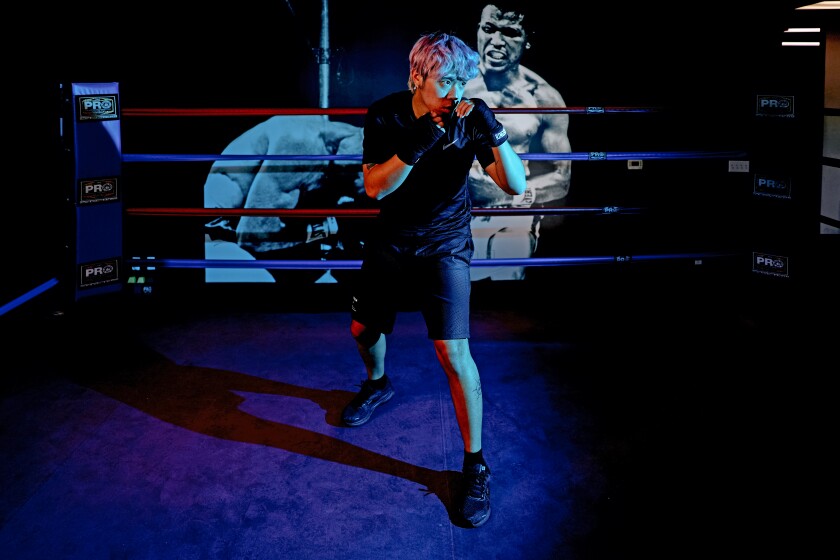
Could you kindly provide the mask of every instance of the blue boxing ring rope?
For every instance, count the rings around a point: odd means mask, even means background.
[[[207,268],[240,268],[321,270],[328,269],[360,269],[362,264],[362,260],[325,260],[321,261],[305,260],[237,260],[215,259],[211,260],[201,259],[132,259],[129,263],[133,266],[164,268],[198,269]],[[612,256],[563,257],[549,258],[519,258],[473,259],[470,265],[474,267],[517,266],[536,267],[547,267],[621,263],[639,261],[670,260],[694,260],[706,258],[738,256],[738,253],[718,252],[709,252],[705,253],[684,253]]]
[[[746,157],[746,151],[673,151],[667,152],[645,151],[643,152],[573,152],[525,153],[519,154],[521,159],[541,161],[568,160],[606,161],[625,160],[703,159],[729,159]],[[362,161],[362,154],[326,155],[260,154],[136,154],[127,153],[122,156],[123,162],[183,162],[239,160],[302,161]]]

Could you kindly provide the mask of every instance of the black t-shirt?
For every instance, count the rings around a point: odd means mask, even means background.
[[[381,235],[445,237],[470,234],[471,203],[468,186],[468,173],[476,157],[483,167],[493,162],[492,150],[485,144],[477,142],[473,114],[448,125],[446,134],[427,152],[421,157],[401,186],[381,200],[378,224]],[[400,91],[389,95],[373,103],[367,111],[364,128],[363,151],[363,163],[382,163],[393,157],[406,136],[406,129],[416,120],[412,106],[412,92]]]

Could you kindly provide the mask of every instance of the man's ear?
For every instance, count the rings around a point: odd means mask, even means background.
[[[411,77],[414,87],[412,91],[422,86],[423,82],[423,79],[419,71],[414,70],[411,74]]]

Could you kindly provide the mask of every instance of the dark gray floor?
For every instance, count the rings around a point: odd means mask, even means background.
[[[464,529],[448,515],[463,453],[447,386],[417,312],[404,312],[389,343],[389,371],[397,394],[362,428],[344,428],[337,419],[364,376],[343,309],[311,300],[311,311],[262,305],[231,305],[229,293],[219,301],[138,300],[85,304],[59,317],[44,309],[4,317],[6,336],[0,430],[0,549],[8,559],[203,558],[260,559],[434,558],[481,559],[767,558],[808,553],[823,522],[806,503],[819,491],[815,482],[826,444],[815,435],[829,415],[820,407],[827,387],[817,339],[796,342],[795,334],[817,334],[791,305],[783,320],[707,279],[659,276],[654,279],[600,275],[574,295],[557,288],[537,302],[529,290],[476,290],[472,347],[485,390],[484,451],[492,470],[492,519],[480,529]]]

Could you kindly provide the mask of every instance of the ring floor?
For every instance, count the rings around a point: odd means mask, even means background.
[[[817,552],[815,536],[828,524],[809,501],[822,490],[817,467],[823,460],[828,377],[820,365],[823,346],[814,342],[792,343],[791,328],[816,332],[794,309],[783,319],[757,313],[737,295],[704,279],[622,279],[621,284],[579,282],[577,295],[532,302],[519,287],[497,287],[474,294],[472,351],[480,369],[485,398],[484,451],[492,470],[490,521],[478,529],[463,528],[451,514],[463,453],[448,388],[417,312],[405,310],[389,340],[389,371],[396,393],[364,427],[341,427],[340,414],[364,376],[342,305],[313,305],[313,310],[283,309],[269,303],[194,302],[172,299],[89,303],[63,316],[49,313],[50,305],[7,317],[0,442],[3,488],[0,498],[0,551],[9,559],[304,559],[395,558],[572,560],[642,558],[787,557]],[[667,281],[681,296],[660,289]]]

